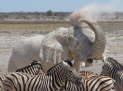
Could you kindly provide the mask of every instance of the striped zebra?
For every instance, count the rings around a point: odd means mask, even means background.
[[[108,59],[107,57],[105,61],[104,59],[104,65],[102,66],[102,70],[101,75],[103,75],[111,77],[116,81],[116,85],[115,83],[117,89],[118,89],[122,91],[123,90],[123,66],[113,58],[112,57],[108,57]],[[121,89],[122,89],[122,90],[121,90]]]
[[[30,74],[35,75],[37,75],[41,73],[44,73],[42,67],[41,63],[39,62],[41,61],[33,61],[33,62],[26,66],[22,68],[16,70],[16,72],[21,72]]]
[[[15,73],[22,75],[23,73],[25,77],[26,81],[27,80],[29,79],[27,78],[26,77],[33,77],[35,75],[29,74],[18,72],[7,72],[3,73],[5,72],[0,72],[0,91],[7,91],[3,88],[5,88],[4,83],[4,81],[8,80],[7,79],[7,75]],[[11,90],[10,89],[10,91],[11,91]]]
[[[55,91],[59,89],[64,86],[65,86],[65,85],[68,81],[72,81],[70,82],[77,84],[75,85],[79,85],[81,82],[80,83],[80,78],[74,74],[73,69],[74,69],[73,67],[73,63],[71,61],[67,60],[65,60],[49,69],[46,74],[44,73],[45,74],[33,75],[34,76],[24,73],[18,72],[14,72],[6,75],[6,79],[3,80],[3,84],[5,91]]]
[[[0,81],[0,91],[4,91],[4,87],[2,81]]]
[[[27,73],[33,75],[37,75],[41,73],[43,73],[43,71],[40,61],[33,61],[32,63],[22,68],[16,70],[16,72],[20,72]],[[3,88],[2,80],[6,79],[6,75],[10,73],[2,73],[1,71],[0,76],[0,91],[4,91]]]
[[[86,71],[81,71],[80,73],[81,79],[81,83],[82,81],[81,86],[77,86],[79,85],[74,84],[71,82],[69,82],[67,83],[65,88],[59,91],[114,91],[114,80],[111,78],[107,76],[101,76],[92,72]]]

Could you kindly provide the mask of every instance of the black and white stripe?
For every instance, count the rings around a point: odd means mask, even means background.
[[[107,76],[96,76],[98,77],[93,77],[89,79],[85,79],[85,83],[84,81],[85,87],[85,91],[112,91],[114,88],[114,83],[113,79]]]
[[[114,80],[111,78],[107,76],[101,76],[96,74],[92,72],[86,71],[81,71],[80,74],[82,78],[81,79],[81,84],[79,85],[73,84],[75,83],[69,82],[67,83],[65,88],[63,88],[65,89],[60,91],[114,91]]]
[[[104,64],[102,67],[102,71],[101,74],[104,75],[111,76],[109,77],[115,78],[115,73],[116,75],[117,71],[122,71],[123,69],[123,65],[122,65],[113,58],[111,57],[106,58],[103,62],[104,62]]]
[[[40,61],[33,61],[32,63],[24,67],[17,70],[16,72],[20,72],[27,73],[32,75],[36,75],[42,73],[43,73],[43,71]],[[3,89],[3,86],[2,81],[6,79],[6,75],[11,73],[2,73],[1,71],[0,76],[0,88],[1,90],[0,91],[4,90]]]
[[[65,84],[69,81],[73,82],[73,83],[77,84],[81,83],[79,82],[79,78],[75,75],[71,69],[72,69],[72,63],[70,61],[66,60],[67,61],[62,61],[62,62],[54,66],[48,70],[46,74],[45,73],[43,74],[35,75],[31,75],[19,72],[17,72],[11,73],[6,75],[6,79],[2,81],[4,82],[3,83],[5,90],[6,91],[13,91],[11,90],[18,91],[55,91],[59,89],[64,86],[65,86]]]
[[[39,73],[43,73],[42,65],[41,65],[40,61],[33,61],[32,63],[22,68],[16,70],[16,72],[21,72],[30,74],[34,75],[38,75]]]
[[[113,58],[112,57],[108,57],[105,61],[104,59],[104,65],[102,66],[102,70],[101,75],[104,75],[112,77],[116,82],[116,86],[117,84],[116,88],[117,86],[120,90],[120,88],[123,89],[123,66],[117,61]]]

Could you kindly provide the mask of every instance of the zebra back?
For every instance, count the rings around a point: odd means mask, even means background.
[[[113,89],[114,89],[114,80],[111,78],[107,76],[105,76],[99,75],[93,72],[86,71],[82,71],[81,73],[81,77],[85,80],[83,81],[85,86],[85,91],[109,91]]]
[[[22,68],[16,70],[16,72],[21,72],[30,74],[37,75],[40,73],[43,73],[42,65],[41,65],[40,61],[33,61],[32,63]]]
[[[95,77],[97,77],[99,75],[93,72],[87,71],[80,71],[80,76],[84,79],[89,79]]]
[[[98,77],[94,77],[86,80],[85,79],[86,89],[88,89],[88,91],[109,91],[113,89],[114,89],[114,80],[111,78],[107,76],[96,76]]]

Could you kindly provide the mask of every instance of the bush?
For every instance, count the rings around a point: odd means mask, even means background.
[[[53,12],[50,10],[46,12],[46,15],[49,16],[53,16]]]

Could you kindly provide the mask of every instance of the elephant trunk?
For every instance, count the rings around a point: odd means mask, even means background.
[[[87,24],[88,24],[88,26],[92,29],[95,34],[95,40],[92,46],[92,52],[89,58],[97,60],[101,60],[103,58],[103,54],[105,49],[106,40],[105,37],[104,32],[100,30],[101,29],[97,27],[99,26],[95,26],[98,28],[94,28],[96,27],[92,25],[93,24],[85,20],[81,20],[81,22],[83,22]]]

